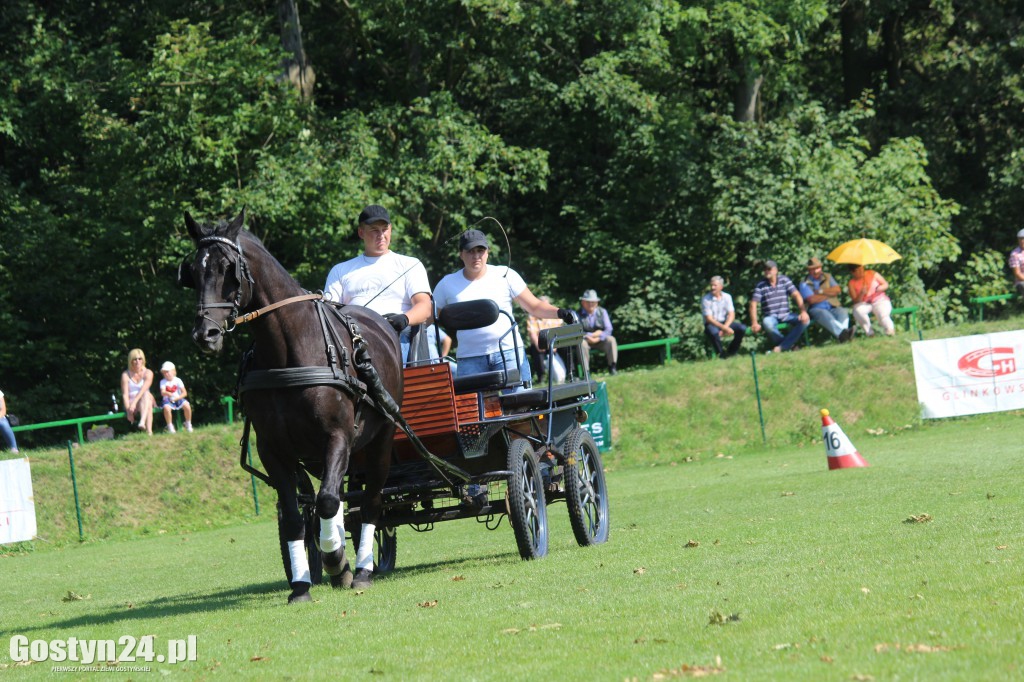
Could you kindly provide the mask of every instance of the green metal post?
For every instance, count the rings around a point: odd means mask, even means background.
[[[68,441],[67,444],[69,455],[69,459],[71,475],[73,486],[74,495],[80,542],[84,541],[79,498],[77,487],[76,475],[73,454],[73,446],[72,441]]]
[[[756,352],[752,350],[751,352],[751,356],[755,386],[755,390],[758,408],[763,443],[766,444],[766,437],[765,426],[760,395],[758,378],[756,366]]]
[[[250,476],[254,500],[255,511],[256,516],[260,514],[260,510],[258,497],[258,493],[255,476],[251,474]],[[247,454],[249,467],[252,467],[251,446],[247,442]]]
[[[229,424],[233,423],[233,410],[234,398],[230,396],[225,396],[221,398],[221,402],[225,404],[226,414],[226,422]]]

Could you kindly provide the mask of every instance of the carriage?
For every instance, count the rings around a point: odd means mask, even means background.
[[[500,529],[503,517],[509,520],[520,556],[525,559],[543,558],[548,548],[547,505],[565,501],[574,537],[581,547],[606,542],[609,531],[609,507],[601,454],[595,441],[584,425],[588,417],[583,407],[595,402],[596,385],[585,366],[578,364],[583,333],[579,323],[541,331],[540,342],[548,368],[546,385],[524,390],[519,368],[511,366],[499,371],[456,378],[450,358],[429,358],[427,330],[414,332],[410,359],[404,370],[404,391],[401,412],[414,436],[438,460],[423,456],[412,439],[400,430],[395,435],[389,476],[383,490],[383,509],[374,534],[374,571],[378,576],[391,571],[397,564],[397,529],[405,525],[417,531],[430,531],[438,522],[474,518],[491,530]],[[507,315],[491,300],[452,304],[439,315],[439,324],[449,332],[491,324],[499,315]],[[357,456],[350,462],[344,499],[347,504],[346,527],[352,529],[352,544],[359,545],[361,520],[361,502],[366,474],[364,464]],[[307,549],[314,582],[319,582],[319,553],[312,539],[316,537],[315,497],[312,479],[301,479],[299,501],[307,525]],[[568,360],[565,380],[555,384],[550,365],[560,350]],[[484,486],[486,494],[474,498],[465,493],[471,485]],[[253,472],[243,457],[240,466]]]
[[[285,573],[292,590],[289,602],[310,600],[308,589],[327,573],[335,586],[369,587],[374,574],[386,573],[396,565],[398,526],[427,531],[440,521],[475,518],[493,529],[507,516],[521,557],[542,558],[548,549],[547,504],[564,499],[576,541],[585,546],[608,540],[608,497],[600,453],[585,424],[585,406],[596,401],[594,384],[585,365],[578,369],[584,335],[579,322],[543,331],[540,340],[548,363],[547,386],[531,387],[518,366],[459,377],[445,359],[429,357],[427,335],[420,329],[404,368],[397,336],[385,319],[367,308],[337,305],[301,288],[255,236],[243,229],[245,210],[232,220],[200,225],[186,213],[186,225],[197,250],[178,267],[179,284],[198,290],[193,339],[206,353],[220,351],[225,334],[251,321],[254,343],[241,362],[238,391],[246,417],[240,465],[278,492],[278,526]],[[518,346],[515,320],[492,301],[480,300],[446,305],[436,319],[450,333],[488,326],[505,315],[512,345]],[[261,471],[247,464],[250,424],[256,429]],[[551,365],[560,352],[566,357],[567,379],[554,383]],[[355,573],[346,559],[344,533],[349,528],[357,552]],[[487,493],[468,495],[471,486]]]

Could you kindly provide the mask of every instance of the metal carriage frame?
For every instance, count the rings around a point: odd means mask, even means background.
[[[396,432],[390,473],[382,493],[384,509],[375,533],[375,574],[385,574],[397,564],[397,527],[406,525],[418,531],[432,531],[438,522],[474,518],[493,531],[506,516],[513,530],[518,550],[523,559],[542,558],[548,551],[547,505],[565,500],[575,538],[581,547],[606,542],[609,534],[609,502],[601,454],[591,434],[583,426],[587,417],[583,407],[596,402],[596,386],[585,365],[577,372],[583,340],[582,326],[576,323],[541,331],[540,345],[548,366],[546,386],[525,389],[519,366],[457,378],[448,359],[413,360],[406,365],[402,411],[407,428]],[[491,300],[454,304],[441,311],[439,321],[449,332],[485,325],[501,312]],[[360,460],[352,459],[343,496],[347,509],[345,523],[355,545],[361,536],[360,504],[363,474]],[[555,384],[550,364],[559,352],[566,356],[566,380]],[[311,539],[306,542],[314,581],[319,578],[320,553]],[[306,538],[313,538],[312,494],[299,496],[310,525]],[[483,486],[488,493],[484,498],[466,499],[470,485]]]

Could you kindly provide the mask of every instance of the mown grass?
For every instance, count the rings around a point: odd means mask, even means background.
[[[274,528],[269,520],[210,531],[95,543],[5,558],[0,631],[35,638],[113,638],[154,634],[158,643],[194,633],[200,638],[198,662],[154,667],[192,680],[224,675],[254,678],[347,679],[369,675],[393,679],[649,679],[695,669],[743,680],[898,679],[1017,679],[1021,671],[1020,593],[1024,468],[1013,431],[978,419],[857,445],[872,467],[828,472],[824,452],[791,447],[740,456],[709,457],[672,465],[634,467],[610,473],[613,521],[610,543],[585,550],[574,545],[563,505],[552,506],[552,554],[536,563],[519,561],[508,525],[490,533],[472,521],[443,524],[428,534],[399,530],[399,569],[364,593],[314,588],[314,603],[288,607]],[[27,677],[50,675],[50,665],[39,663],[13,670]],[[69,590],[86,599],[65,602]]]
[[[910,365],[908,341],[901,338],[757,358],[769,444],[762,446],[748,358],[623,373],[609,380],[615,449],[607,455],[613,532],[606,546],[577,548],[562,505],[551,506],[551,554],[540,562],[521,562],[507,522],[494,533],[471,521],[441,524],[428,534],[399,528],[398,570],[364,593],[314,588],[314,603],[288,607],[269,494],[262,488],[263,516],[254,517],[248,478],[238,470],[237,428],[211,427],[192,435],[133,437],[76,449],[88,542],[78,545],[65,451],[31,452],[40,528],[54,537],[1,554],[0,632],[44,639],[156,635],[158,643],[196,633],[200,646],[197,662],[153,668],[181,677],[445,679],[657,679],[701,673],[742,680],[901,679],[940,680],[1019,679],[1022,667],[1020,565],[1024,539],[1024,476],[1013,412],[923,424],[916,416],[916,396],[888,370]],[[871,467],[828,472],[820,436],[820,407],[829,407]],[[12,667],[6,647],[0,647],[0,664],[21,678],[51,675],[49,663]],[[85,599],[67,601],[69,590]]]

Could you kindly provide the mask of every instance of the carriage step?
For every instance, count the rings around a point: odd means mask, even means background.
[[[492,500],[478,509],[472,509],[462,506],[452,506],[439,508],[410,511],[399,511],[387,510],[382,518],[382,523],[395,527],[405,525],[424,526],[435,523],[468,518],[486,517],[496,515],[507,514],[504,497],[496,500]]]
[[[468,482],[470,484],[480,484],[499,481],[505,481],[512,475],[512,471],[493,471],[471,477]]]

